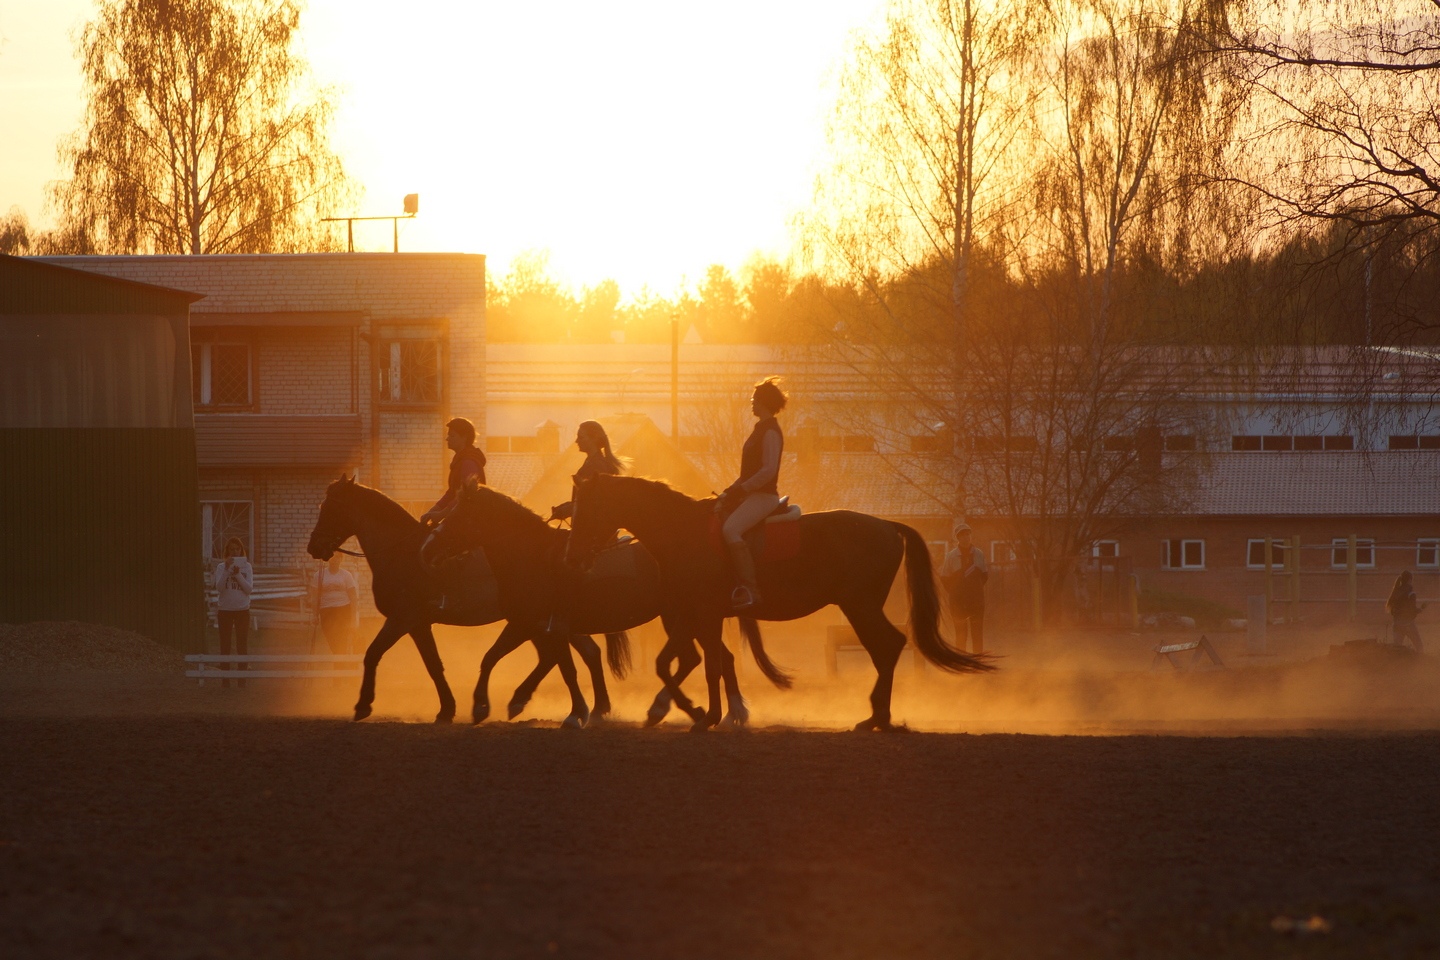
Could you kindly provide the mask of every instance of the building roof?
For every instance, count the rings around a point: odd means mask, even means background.
[[[196,414],[195,421],[197,463],[199,467],[236,466],[287,466],[350,467],[360,464],[363,446],[363,431],[360,416],[280,416],[249,414]]]
[[[190,304],[203,299],[203,294],[112,276],[103,276],[66,265],[0,254],[0,314],[173,313],[185,314]]]
[[[1210,456],[1211,469],[1191,499],[1194,513],[1209,515],[1320,516],[1440,516],[1440,451],[1390,451],[1384,452],[1268,453],[1223,453]]]

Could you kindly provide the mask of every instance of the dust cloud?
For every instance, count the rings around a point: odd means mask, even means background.
[[[915,731],[988,733],[1079,734],[1169,733],[1222,735],[1330,730],[1402,730],[1440,727],[1440,665],[1431,657],[1378,649],[1361,656],[1330,655],[1330,647],[1365,631],[1335,629],[1330,631],[1306,630],[1272,639],[1273,655],[1250,656],[1238,634],[1210,637],[1226,666],[1177,671],[1164,661],[1152,669],[1154,645],[1200,637],[1086,633],[998,636],[993,645],[998,671],[982,675],[949,675],[919,661],[908,647],[897,667],[892,717]],[[740,655],[739,681],[751,709],[751,728],[843,729],[868,715],[874,672],[864,651],[841,647],[830,670],[824,622],[809,618],[794,624],[763,624],[771,657],[796,676],[793,690],[777,690],[761,676],[747,650]],[[439,702],[413,646],[404,641],[387,654],[379,672],[375,712],[376,720],[432,720]],[[653,623],[632,634],[634,667],[623,681],[605,674],[615,722],[640,723],[659,687],[652,664],[664,638]],[[457,722],[467,722],[480,659],[498,631],[438,629],[437,638],[457,704]],[[345,716],[354,700],[356,684],[350,680],[288,685],[273,707],[284,714]],[[528,644],[500,663],[490,683],[491,720],[505,720],[505,702],[536,661]],[[545,679],[518,722],[555,723],[568,713],[570,699],[557,673]],[[688,694],[704,705],[706,692],[702,670],[683,684]],[[576,658],[587,702],[594,703],[589,676]],[[689,725],[678,711],[670,712],[667,725]],[[741,649],[735,637],[726,631],[732,649]]]

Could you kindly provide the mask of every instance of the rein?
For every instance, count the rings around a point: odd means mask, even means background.
[[[336,546],[335,551],[352,557],[365,558],[367,555],[360,551],[355,551]]]

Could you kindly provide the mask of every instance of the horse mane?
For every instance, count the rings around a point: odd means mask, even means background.
[[[497,512],[497,517],[500,521],[518,524],[526,524],[547,530],[551,529],[543,517],[516,499],[492,487],[482,485],[462,488],[460,494],[461,502],[472,501],[479,501],[481,506]]]
[[[420,521],[413,516],[399,503],[381,491],[352,481],[340,480],[331,484],[327,494],[334,492],[339,487],[347,487],[350,494],[357,497],[387,521],[396,522],[404,521],[413,526],[420,526]]]
[[[703,502],[676,489],[663,479],[626,475],[608,475],[594,478],[593,482],[602,482],[606,484],[616,484],[639,487],[648,490],[662,498],[669,505],[679,507],[685,505],[692,506]]]

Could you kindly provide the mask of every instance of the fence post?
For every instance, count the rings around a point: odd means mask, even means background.
[[[1300,570],[1301,544],[1299,535],[1291,537],[1290,547],[1287,551],[1287,560],[1291,569],[1291,585],[1290,622],[1295,623],[1299,622],[1300,582]]]
[[[1129,617],[1132,630],[1138,630],[1140,626],[1140,616],[1138,610],[1138,596],[1140,591],[1138,574],[1131,573],[1126,579],[1129,593]]]
[[[1032,608],[1032,629],[1038,633],[1042,627],[1041,591],[1040,570],[1041,562],[1037,559],[1032,566],[1031,592]]]
[[[1357,536],[1352,534],[1347,537],[1347,568],[1349,621],[1354,622],[1357,617],[1358,594],[1357,553]]]
[[[1267,535],[1264,540],[1264,552],[1263,557],[1265,572],[1264,615],[1267,625],[1273,621],[1272,605],[1274,598],[1273,556],[1273,540]]]

